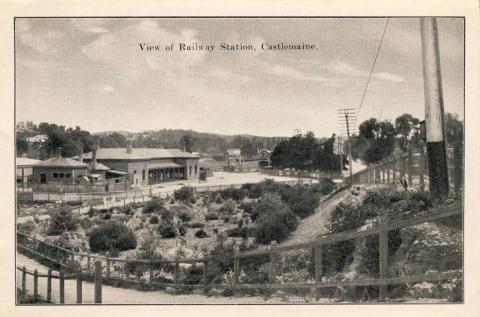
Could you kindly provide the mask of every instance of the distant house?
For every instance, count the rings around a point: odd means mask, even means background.
[[[43,143],[46,142],[46,141],[48,137],[47,135],[41,134],[42,135],[37,135],[30,137],[26,139],[29,144]]]
[[[55,157],[44,161],[41,161],[32,166],[33,168],[33,182],[39,184],[75,184],[80,178],[88,176],[88,164],[86,164],[70,158],[63,158],[61,155],[61,148],[57,148]]]
[[[241,149],[235,148],[233,149],[227,149],[226,151],[226,155],[230,157],[235,156],[241,156]]]
[[[100,163],[118,172],[122,172],[127,174],[130,181],[136,186],[156,184],[173,180],[185,180],[198,179],[200,171],[199,164],[199,156],[176,149],[140,148],[133,148],[130,141],[127,148],[98,148],[94,151],[83,154],[83,161],[89,163],[93,162],[96,164]]]

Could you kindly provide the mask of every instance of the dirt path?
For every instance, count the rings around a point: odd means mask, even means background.
[[[329,222],[330,215],[336,206],[346,198],[348,191],[343,190],[338,193],[334,195],[329,199],[321,203],[313,215],[300,221],[300,223],[298,227],[287,240],[281,243],[281,245],[292,244],[299,243],[312,240],[317,236],[323,234],[327,232],[326,226]]]
[[[258,304],[307,303],[305,299],[301,298],[290,298],[287,300],[276,297],[266,299],[262,297],[210,297],[195,294],[189,295],[174,295],[166,293],[162,291],[142,291],[106,286],[102,286],[102,303],[105,304]],[[20,254],[17,254],[17,266],[26,266],[28,270],[32,270],[37,269],[39,273],[46,273],[48,268]],[[75,304],[76,300],[76,280],[65,280],[65,304]],[[83,303],[93,303],[94,299],[94,287],[93,283],[83,282]],[[59,279],[52,279],[52,298],[55,302],[59,303]],[[38,287],[39,295],[46,299],[47,283],[46,278],[38,278]],[[33,291],[33,277],[27,274],[26,285],[26,289],[30,295]],[[16,280],[17,287],[21,287],[21,273],[17,269]],[[318,303],[324,301],[328,302],[328,299],[321,299]]]

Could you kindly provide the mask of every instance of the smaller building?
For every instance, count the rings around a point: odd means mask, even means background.
[[[49,136],[41,134],[43,135],[37,135],[30,137],[27,138],[27,142],[30,144],[43,143],[47,140],[48,137]]]
[[[61,148],[57,148],[55,157],[38,163],[33,166],[33,182],[39,184],[76,184],[79,179],[88,175],[88,164],[83,163],[69,158],[63,158],[61,155]]]
[[[41,162],[40,160],[32,159],[24,157],[18,157],[20,158],[16,158],[16,171],[17,185],[24,186],[22,187],[26,186],[33,181],[33,166]]]

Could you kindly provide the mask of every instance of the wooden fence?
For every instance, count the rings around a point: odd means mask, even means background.
[[[39,273],[37,269],[32,271],[23,266],[16,266],[17,270],[21,272],[21,286],[19,290],[20,298],[16,300],[20,303],[25,303],[26,298],[30,297],[32,302],[37,303],[51,303],[64,304],[66,291],[65,284],[66,280],[76,280],[76,303],[81,305],[84,301],[83,296],[83,281],[90,281],[92,275],[88,272],[77,271],[76,273],[67,273],[63,270],[55,272],[49,268],[47,273]],[[94,290],[94,294],[93,303],[102,303],[102,272],[101,263],[97,261],[93,272]],[[46,296],[41,296],[39,290],[39,279],[43,278],[46,278]],[[52,279],[58,279],[58,291],[59,295],[57,300],[52,295]],[[32,276],[33,282],[32,290],[28,291],[26,285],[27,279],[27,275]]]
[[[421,191],[428,189],[428,162],[425,148],[422,146],[415,148],[409,148],[407,152],[397,156],[393,156],[373,164],[368,165],[365,169],[359,171],[352,175],[352,179],[346,176],[345,182],[349,184],[377,184],[400,183],[404,178],[408,186],[416,186]],[[449,147],[447,151],[447,163],[450,187],[457,195],[463,188],[463,146],[458,151],[457,147],[454,149]]]
[[[320,297],[322,288],[329,288],[367,286],[379,287],[379,300],[383,301],[387,296],[387,286],[392,285],[422,282],[444,281],[454,279],[463,279],[463,274],[461,269],[454,271],[430,273],[424,275],[404,276],[389,276],[388,232],[394,230],[463,214],[462,205],[457,204],[405,219],[386,219],[371,229],[359,231],[351,231],[327,235],[308,242],[290,245],[278,246],[274,243],[267,249],[240,252],[236,247],[233,257],[226,260],[233,262],[233,280],[231,285],[220,284],[209,285],[208,275],[209,265],[216,258],[209,257],[189,259],[177,258],[173,260],[161,260],[123,259],[110,257],[107,252],[105,256],[74,252],[26,235],[17,231],[17,247],[19,251],[28,255],[39,258],[72,272],[79,271],[89,274],[93,274],[91,264],[94,260],[100,268],[104,280],[110,283],[118,283],[126,285],[137,285],[182,288],[182,287],[207,289],[209,287],[232,287],[236,295],[240,289],[260,289],[264,290],[287,289],[315,289],[316,297]],[[379,273],[377,277],[365,279],[345,280],[323,280],[324,272],[322,265],[323,251],[326,246],[333,243],[363,238],[377,234],[379,238]],[[302,282],[288,283],[279,282],[277,278],[282,268],[281,254],[293,250],[313,250],[314,272],[313,278]],[[270,265],[264,283],[240,283],[240,277],[243,263],[249,262],[248,258],[260,256],[269,258]],[[186,280],[181,268],[185,264],[195,268],[196,276]]]

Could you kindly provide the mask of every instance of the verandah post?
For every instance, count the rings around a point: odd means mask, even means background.
[[[208,261],[206,260],[205,259],[203,263],[204,264],[203,275],[204,289],[206,292],[208,285],[208,276],[207,272],[208,268]]]

